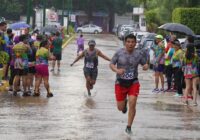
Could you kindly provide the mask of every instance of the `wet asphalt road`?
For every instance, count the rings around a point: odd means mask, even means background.
[[[196,140],[200,139],[200,112],[198,107],[196,108],[186,107],[180,104],[175,104],[171,94],[166,94],[166,96],[154,95],[150,92],[154,86],[151,71],[144,72],[140,69],[140,73],[141,93],[138,100],[136,117],[132,128],[133,132],[133,136],[128,136],[123,132],[127,123],[127,114],[125,115],[117,111],[114,92],[114,86],[115,74],[109,69],[108,62],[100,58],[98,79],[91,97],[86,96],[85,82],[82,69],[83,67],[83,59],[81,60],[72,67],[69,66],[76,56],[76,45],[74,40],[63,50],[63,60],[60,74],[56,72],[50,74],[50,80],[51,88],[54,94],[53,98],[47,99],[45,91],[43,87],[41,89],[44,93],[39,97],[13,97],[11,93],[0,93],[0,140],[139,140]],[[93,36],[89,35],[85,35],[86,41],[92,38],[96,40],[97,44],[97,48],[101,50],[106,55],[111,57],[121,44],[118,39],[111,35],[97,35]],[[168,103],[168,101],[172,101],[172,103]]]

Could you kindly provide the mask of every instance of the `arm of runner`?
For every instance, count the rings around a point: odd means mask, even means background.
[[[120,75],[124,74],[125,73],[125,69],[118,69],[116,66],[118,59],[118,52],[116,52],[111,60],[110,65],[111,70],[116,73]]]
[[[110,64],[110,67],[112,71],[120,75],[124,74],[125,73],[125,69],[121,69],[123,68],[119,69],[113,64]]]
[[[148,62],[147,53],[143,51],[142,53],[141,51],[141,56],[140,63],[143,67],[143,70],[146,70],[144,71],[148,70],[149,67]]]
[[[98,51],[98,56],[99,56],[108,61],[111,61],[111,59],[109,58],[100,51]]]
[[[82,52],[74,61],[72,64],[69,65],[72,66],[78,61],[82,58],[84,57],[84,52]]]

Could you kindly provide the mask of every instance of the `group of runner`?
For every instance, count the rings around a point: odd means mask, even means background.
[[[50,89],[49,82],[49,66],[48,61],[53,59],[51,71],[54,71],[56,62],[57,60],[58,72],[60,71],[60,62],[62,54],[62,38],[59,32],[54,33],[50,36],[45,36],[38,33],[35,39],[31,36],[27,27],[24,34],[19,36],[14,36],[11,29],[7,29],[7,25],[5,21],[0,23],[1,38],[2,42],[5,42],[0,44],[0,57],[2,58],[0,63],[3,64],[3,79],[9,80],[9,91],[13,92],[13,96],[17,96],[19,91],[23,92],[22,96],[40,96],[40,85],[44,80],[44,85],[47,91],[47,97],[53,97],[53,94]],[[23,89],[20,88],[22,84]],[[10,75],[8,76],[9,71]]]
[[[143,70],[147,70],[148,68],[146,52],[140,50],[135,48],[136,44],[136,37],[131,34],[125,37],[125,47],[118,50],[111,59],[102,53],[99,49],[95,48],[96,44],[95,40],[90,40],[88,43],[89,48],[86,49],[82,51],[80,55],[79,56],[79,51],[82,46],[83,48],[84,42],[82,34],[77,40],[78,49],[77,53],[78,55],[77,57],[71,65],[72,66],[79,60],[84,57],[84,67],[83,69],[86,81],[86,86],[88,93],[89,97],[91,94],[90,90],[92,90],[94,85],[95,85],[98,73],[98,56],[99,56],[108,61],[110,61],[110,67],[112,71],[116,73],[115,92],[118,110],[125,114],[127,111],[127,103],[129,107],[128,116],[128,122],[127,126],[125,130],[128,134],[132,134],[131,128],[136,112],[136,104],[139,93],[140,86],[138,76],[138,67],[140,64],[143,66]]]

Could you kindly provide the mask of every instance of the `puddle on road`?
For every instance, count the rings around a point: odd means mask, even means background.
[[[88,97],[89,98],[86,98],[85,102],[85,106],[89,108],[90,109],[95,109],[96,108],[96,104],[94,100],[92,98]]]

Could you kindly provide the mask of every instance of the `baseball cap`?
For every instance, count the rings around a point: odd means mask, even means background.
[[[158,39],[159,39],[163,40],[163,36],[161,35],[156,35],[155,38]]]
[[[171,42],[171,43],[178,46],[181,46],[180,41],[177,39]]]
[[[96,44],[95,40],[90,40],[88,43],[89,46],[95,46]]]

